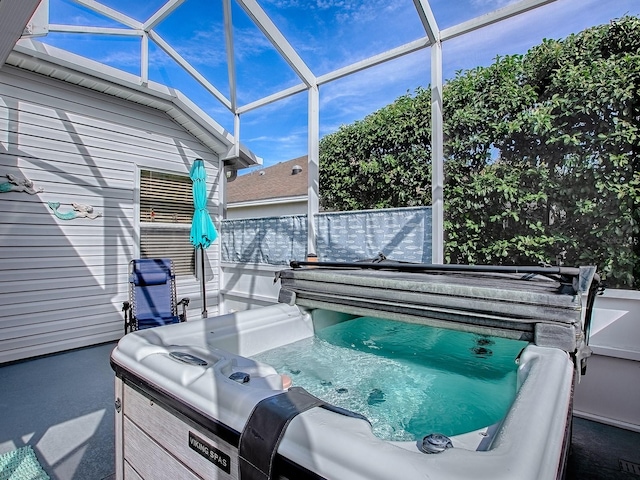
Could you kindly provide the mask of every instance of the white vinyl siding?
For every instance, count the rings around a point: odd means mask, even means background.
[[[128,296],[127,268],[130,260],[139,257],[140,223],[137,216],[138,172],[143,169],[174,172],[186,176],[195,157],[204,159],[210,179],[210,191],[214,188],[219,162],[216,154],[192,136],[163,112],[5,65],[0,71],[0,183],[10,174],[27,178],[44,191],[36,195],[17,192],[0,193],[0,309],[0,363],[116,340],[123,334],[122,303]],[[216,314],[219,285],[219,246],[217,242],[207,254],[213,276],[207,277],[208,310]],[[47,202],[61,202],[60,211],[70,211],[72,202],[90,205],[103,215],[93,220],[86,218],[62,220],[54,216]],[[193,312],[197,313],[201,304],[199,282],[192,274],[178,280],[178,296],[191,297]],[[218,191],[210,196],[214,212],[217,207]]]

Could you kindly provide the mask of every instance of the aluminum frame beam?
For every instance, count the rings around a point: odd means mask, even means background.
[[[423,38],[408,43],[387,51],[368,58],[341,68],[320,76],[317,79],[317,84],[322,85],[369,68],[403,56],[429,47],[430,45],[428,38]]]
[[[183,3],[186,0],[169,0],[148,19],[143,25],[144,30],[148,31],[153,28],[161,22]]]
[[[554,2],[558,0],[524,0],[493,11],[470,20],[442,30],[440,33],[440,37],[443,42],[450,39],[454,38],[501,21]]]
[[[231,110],[231,102],[219,91],[199,72],[192,66],[174,49],[155,32],[152,29],[148,34],[151,39],[186,71],[225,106]]]
[[[415,6],[431,46],[431,158],[432,172],[431,176],[432,196],[432,264],[444,264],[444,157],[443,134],[443,94],[442,41],[440,37],[440,31],[428,0],[414,0]]]
[[[231,0],[223,0],[223,7],[224,23],[225,37],[226,53],[228,73],[228,77],[230,89],[230,97],[231,109],[233,113],[237,113],[237,84],[234,49],[232,15],[231,4]]]
[[[237,108],[237,113],[242,114],[291,96],[301,93],[307,90],[309,88],[304,84],[299,84],[271,95]]]
[[[414,0],[414,4],[416,8],[417,12],[425,31],[430,44],[436,43],[439,39],[440,30],[439,31],[435,17],[432,11],[428,0]]]
[[[316,78],[316,84],[319,86],[372,67],[403,56],[425,49],[429,47],[428,39],[422,38],[360,61],[320,76]],[[237,113],[245,113],[263,106],[302,92],[309,88],[304,84],[299,84],[271,95],[242,106],[238,107]]]
[[[148,85],[149,77],[149,36],[145,33],[142,37],[140,46],[141,52],[140,79],[141,85]]]
[[[252,20],[270,41],[283,58],[291,67],[308,87],[316,86],[316,80],[315,76],[306,64],[264,11],[255,0],[237,0],[238,4],[242,7]]]
[[[106,6],[94,0],[73,0],[77,3],[96,12],[131,28],[138,30],[143,30],[143,24],[140,22],[127,16],[116,10]]]
[[[308,142],[309,174],[308,197],[308,252],[316,252],[316,236],[313,218],[319,207],[318,177],[319,151],[319,86],[431,46],[432,184],[432,259],[433,263],[443,263],[444,237],[443,204],[444,178],[442,76],[442,43],[446,41],[551,3],[557,0],[523,0],[445,29],[439,29],[428,0],[412,0],[427,36],[317,77],[313,73],[266,13],[255,0],[235,0],[304,83],[280,91],[240,107],[237,104],[237,81],[235,67],[231,13],[231,0],[223,0],[226,48],[231,99],[228,99],[158,35],[153,28],[180,6],[185,0],[169,0],[145,22],[141,23],[94,0],[74,0],[75,2],[124,25],[132,29],[88,27],[75,27],[60,25],[50,25],[50,31],[131,36],[142,37],[141,54],[141,81],[144,86],[148,80],[148,39],[151,39],[234,114],[234,135],[237,151],[240,138],[240,115],[247,112],[307,90],[308,94]]]
[[[432,187],[432,264],[444,264],[444,163],[443,118],[443,79],[442,56],[442,42],[438,41],[431,48],[431,113],[432,127],[431,131]]]
[[[49,24],[49,31],[63,33],[72,33],[89,34],[102,35],[125,36],[133,36],[142,37],[144,34],[144,30],[140,29],[133,29],[109,27],[74,26],[73,25]]]
[[[317,236],[315,226],[315,217],[319,210],[319,102],[319,89],[317,85],[308,89],[308,162],[307,215],[307,253],[317,253]]]

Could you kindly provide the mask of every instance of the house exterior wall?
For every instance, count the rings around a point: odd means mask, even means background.
[[[116,340],[123,334],[122,302],[128,299],[128,262],[139,255],[139,218],[136,204],[140,168],[187,175],[194,158],[203,158],[207,169],[210,197],[210,210],[215,222],[218,215],[218,157],[161,111],[4,65],[0,72],[0,183],[6,183],[8,174],[31,180],[42,191],[33,195],[17,191],[0,192],[0,310],[0,363]],[[219,288],[219,241],[207,251],[207,304],[210,315],[216,314]],[[200,316],[200,286],[195,276],[178,277],[177,298],[187,296],[192,299],[190,317]],[[62,220],[54,215],[47,202],[61,202],[59,211],[70,212],[72,202],[90,205],[103,215],[95,219],[81,218]]]

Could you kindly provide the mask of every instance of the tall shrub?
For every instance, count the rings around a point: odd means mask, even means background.
[[[596,264],[614,286],[640,288],[640,19],[628,16],[559,40],[545,40],[525,54],[497,58],[492,65],[459,72],[444,86],[445,180],[445,258],[452,263],[501,264],[536,263]],[[428,204],[430,200],[430,91],[420,89],[413,95],[407,94],[389,106],[321,140],[320,188],[324,207],[336,209],[355,209]]]

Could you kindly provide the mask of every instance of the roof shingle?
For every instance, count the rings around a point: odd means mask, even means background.
[[[238,176],[234,181],[227,184],[227,204],[259,200],[272,199],[285,197],[306,196],[307,192],[308,177],[307,156],[303,156],[254,171],[248,174]],[[300,173],[294,174],[292,168],[297,165],[302,169]]]

